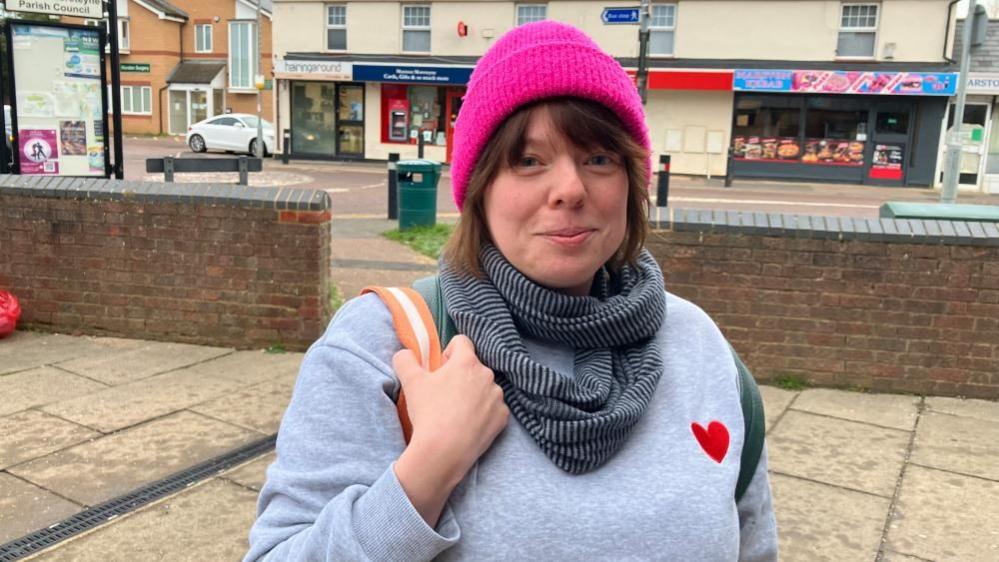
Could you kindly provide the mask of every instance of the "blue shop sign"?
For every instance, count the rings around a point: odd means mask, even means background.
[[[468,83],[473,68],[451,67],[437,67],[382,65],[365,65],[353,64],[353,81],[380,82],[416,83],[436,84],[441,85],[455,84],[462,85]]]
[[[898,72],[868,71],[839,71],[742,69],[734,71],[733,90],[752,92],[780,92],[838,94],[910,95],[949,96],[955,94],[958,74],[952,73]]]
[[[786,92],[792,91],[794,71],[789,70],[735,70],[733,78],[733,90],[738,91],[753,91]]]

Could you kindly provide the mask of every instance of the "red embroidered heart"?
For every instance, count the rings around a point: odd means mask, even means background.
[[[711,421],[707,429],[695,422],[691,424],[691,428],[694,435],[698,442],[706,453],[714,460],[718,463],[721,463],[727,453],[730,438],[727,428],[721,423],[717,421]]]

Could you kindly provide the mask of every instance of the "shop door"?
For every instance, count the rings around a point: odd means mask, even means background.
[[[337,122],[336,153],[339,157],[360,159],[364,157],[364,84],[337,84]]]
[[[176,135],[182,135],[186,134],[189,123],[189,116],[188,111],[189,107],[187,95],[187,91],[179,90],[169,90],[169,113],[170,133]]]
[[[447,162],[451,161],[453,145],[454,126],[462,104],[462,98],[465,92],[465,88],[457,89],[459,88],[449,89],[447,90],[446,109],[448,117],[446,135],[446,158]]]
[[[334,120],[335,83],[307,82],[293,82],[291,86],[291,153],[300,156],[333,157],[336,149]]]
[[[985,136],[986,130],[986,125],[989,121],[990,105],[986,103],[977,103],[969,102],[965,104],[960,141],[961,149],[959,176],[958,183],[962,186],[977,189],[979,185],[986,152]],[[948,109],[948,117],[942,162],[941,174],[945,174],[947,146],[947,141],[952,134],[954,125],[955,104],[951,103]]]
[[[871,118],[871,134],[865,167],[865,183],[884,186],[905,186],[905,173],[910,156],[912,131],[915,109],[911,103],[901,102],[885,102],[876,105]]]

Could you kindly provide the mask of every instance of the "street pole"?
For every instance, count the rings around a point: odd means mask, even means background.
[[[124,179],[123,166],[123,132],[122,128],[123,122],[121,112],[121,92],[120,57],[118,35],[119,24],[117,14],[117,0],[108,0],[108,17],[109,41],[111,79],[112,86],[111,91],[111,98],[114,134],[113,145],[114,151],[113,176],[118,180]]]
[[[646,104],[647,98],[647,83],[648,79],[647,56],[649,33],[649,10],[650,12],[649,0],[641,0],[640,15],[639,55],[637,75],[637,84],[639,91],[642,104]]]
[[[257,0],[256,11],[256,44],[257,50],[256,71],[254,79],[257,90],[257,134],[256,152],[255,156],[262,159],[264,154],[264,146],[262,120],[262,102],[263,90],[265,86],[262,70],[261,39],[261,8],[262,0]]]
[[[941,203],[948,204],[954,204],[956,200],[961,161],[962,143],[961,135],[966,97],[966,87],[970,63],[970,52],[977,0],[970,0],[962,34],[962,48],[960,70],[958,81],[957,97],[953,111],[953,128],[948,133],[943,187],[941,194]]]

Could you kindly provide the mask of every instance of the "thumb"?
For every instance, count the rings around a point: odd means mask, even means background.
[[[424,373],[424,370],[417,359],[415,353],[408,349],[404,349],[393,355],[393,368],[403,388],[409,385],[412,380]]]

